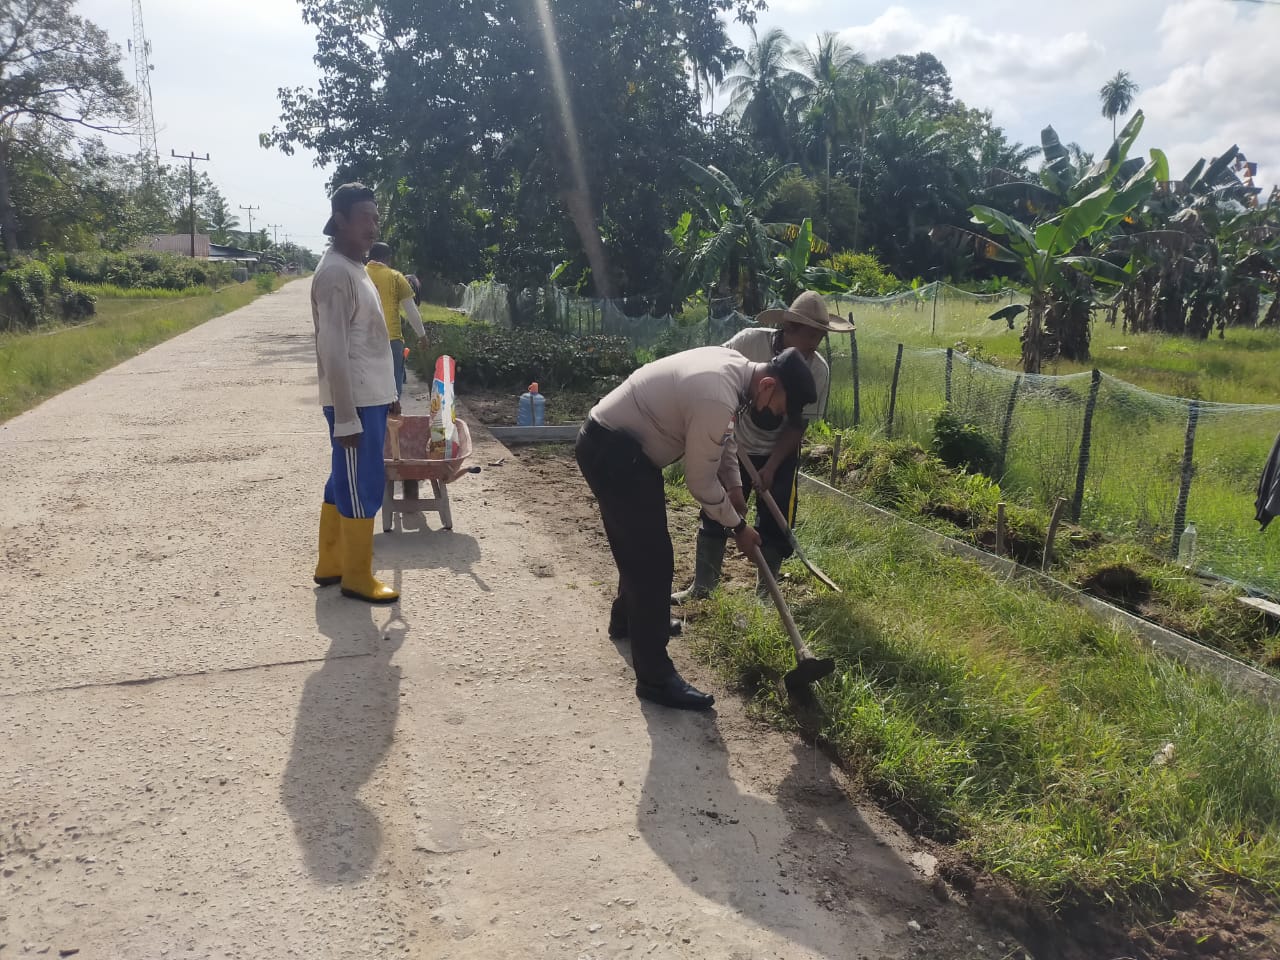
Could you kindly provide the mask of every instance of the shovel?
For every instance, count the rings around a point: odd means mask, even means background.
[[[756,490],[759,500],[767,505],[779,528],[785,531],[791,549],[809,571],[821,582],[834,592],[841,593],[841,589],[815,564],[808,559],[802,550],[789,524],[769,491],[763,484],[758,472],[746,454],[739,448],[738,457]]]
[[[797,699],[811,696],[810,685],[831,674],[836,667],[832,658],[816,658],[808,648],[802,638],[781,592],[758,547],[752,547],[751,556],[786,628],[796,654],[797,665],[784,676],[784,685],[789,695]]]

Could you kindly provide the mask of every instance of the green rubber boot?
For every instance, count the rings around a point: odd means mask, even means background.
[[[696,543],[695,568],[695,576],[693,584],[686,589],[671,595],[671,605],[678,605],[693,600],[705,599],[719,585],[726,547],[726,540],[713,537],[699,530]]]

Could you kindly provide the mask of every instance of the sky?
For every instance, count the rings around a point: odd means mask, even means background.
[[[1141,87],[1134,106],[1144,109],[1147,121],[1136,149],[1164,148],[1175,178],[1202,156],[1216,156],[1233,143],[1260,165],[1258,186],[1280,183],[1280,86],[1272,67],[1280,41],[1280,3],[1231,0],[1075,0],[1065,3],[972,0],[962,5],[923,0],[890,4],[842,0],[772,0],[759,29],[781,26],[796,41],[811,42],[819,31],[834,30],[870,59],[928,50],[940,58],[953,78],[955,95],[971,106],[988,108],[1013,139],[1038,146],[1041,128],[1051,123],[1062,137],[1100,155],[1111,140],[1111,124],[1100,116],[1097,89],[1119,69],[1127,70]],[[218,4],[170,0],[143,0],[145,27],[152,46],[152,89],[160,152],[210,154],[211,162],[196,165],[211,175],[246,228],[249,215],[237,207],[254,205],[253,225],[279,224],[278,234],[318,251],[326,244],[320,231],[327,214],[327,174],[305,150],[290,157],[258,146],[258,137],[278,122],[277,88],[316,84],[315,37],[294,0],[219,0]],[[124,72],[132,80],[134,65],[125,43],[132,37],[131,0],[80,0],[78,13],[107,30],[125,52]],[[735,24],[730,33],[741,47],[751,40],[746,30]],[[111,145],[131,153],[135,146],[118,137]]]

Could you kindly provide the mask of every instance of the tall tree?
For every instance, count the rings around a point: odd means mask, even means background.
[[[204,218],[210,233],[212,243],[223,244],[229,243],[231,232],[240,226],[237,216],[233,214],[227,201],[216,186],[211,186],[206,195],[204,205]]]
[[[132,89],[119,68],[120,50],[100,27],[74,14],[75,0],[6,0],[0,4],[0,226],[6,251],[12,255],[17,246],[17,219],[11,192],[11,150],[15,143],[46,128],[125,132],[133,111]]]
[[[750,23],[760,0],[672,0],[662,3],[551,3],[546,0],[490,0],[482,4],[435,0],[300,0],[304,19],[317,30],[319,87],[281,91],[282,125],[263,138],[266,146],[309,147],[341,177],[360,176],[374,184],[389,207],[388,228],[411,240],[417,271],[465,280],[492,269],[513,287],[539,285],[556,263],[571,258],[580,273],[588,267],[596,293],[652,292],[667,242],[667,227],[684,204],[663,187],[679,188],[678,156],[697,146],[699,109],[688,75],[691,36],[699,38],[698,57],[730,63],[734,54],[727,40],[718,52],[714,41],[727,11]]]
[[[794,75],[794,105],[814,139],[824,146],[826,176],[829,181],[831,174],[831,157],[834,145],[849,129],[852,111],[852,96],[856,70],[864,65],[865,59],[834,32],[827,31],[819,35],[813,47],[798,45],[791,51],[798,68]]]
[[[856,178],[856,201],[853,231],[853,249],[859,250],[864,176],[869,137],[876,114],[883,102],[889,80],[877,67],[865,67],[854,77],[848,102],[852,122],[859,131],[858,164]]]
[[[797,85],[797,75],[793,67],[791,42],[785,32],[778,28],[773,28],[760,37],[752,30],[753,40],[733,72],[725,81],[724,88],[730,99],[728,110],[740,118],[745,128],[778,157],[788,160],[793,153],[788,135],[787,118]]]
[[[1099,89],[1102,115],[1113,122],[1113,141],[1116,136],[1116,118],[1128,112],[1139,89],[1138,84],[1132,80],[1127,71],[1120,70]]]

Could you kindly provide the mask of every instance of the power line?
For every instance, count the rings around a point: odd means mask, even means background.
[[[209,153],[202,157],[193,154],[185,155],[179,155],[171,149],[171,155],[177,159],[184,159],[188,161],[189,173],[190,232],[191,244],[191,258],[196,258],[196,211],[194,197],[194,161],[208,162],[210,158]]]
[[[279,238],[278,231],[282,224],[266,224],[265,226],[273,230],[273,241],[275,246],[279,247]]]

